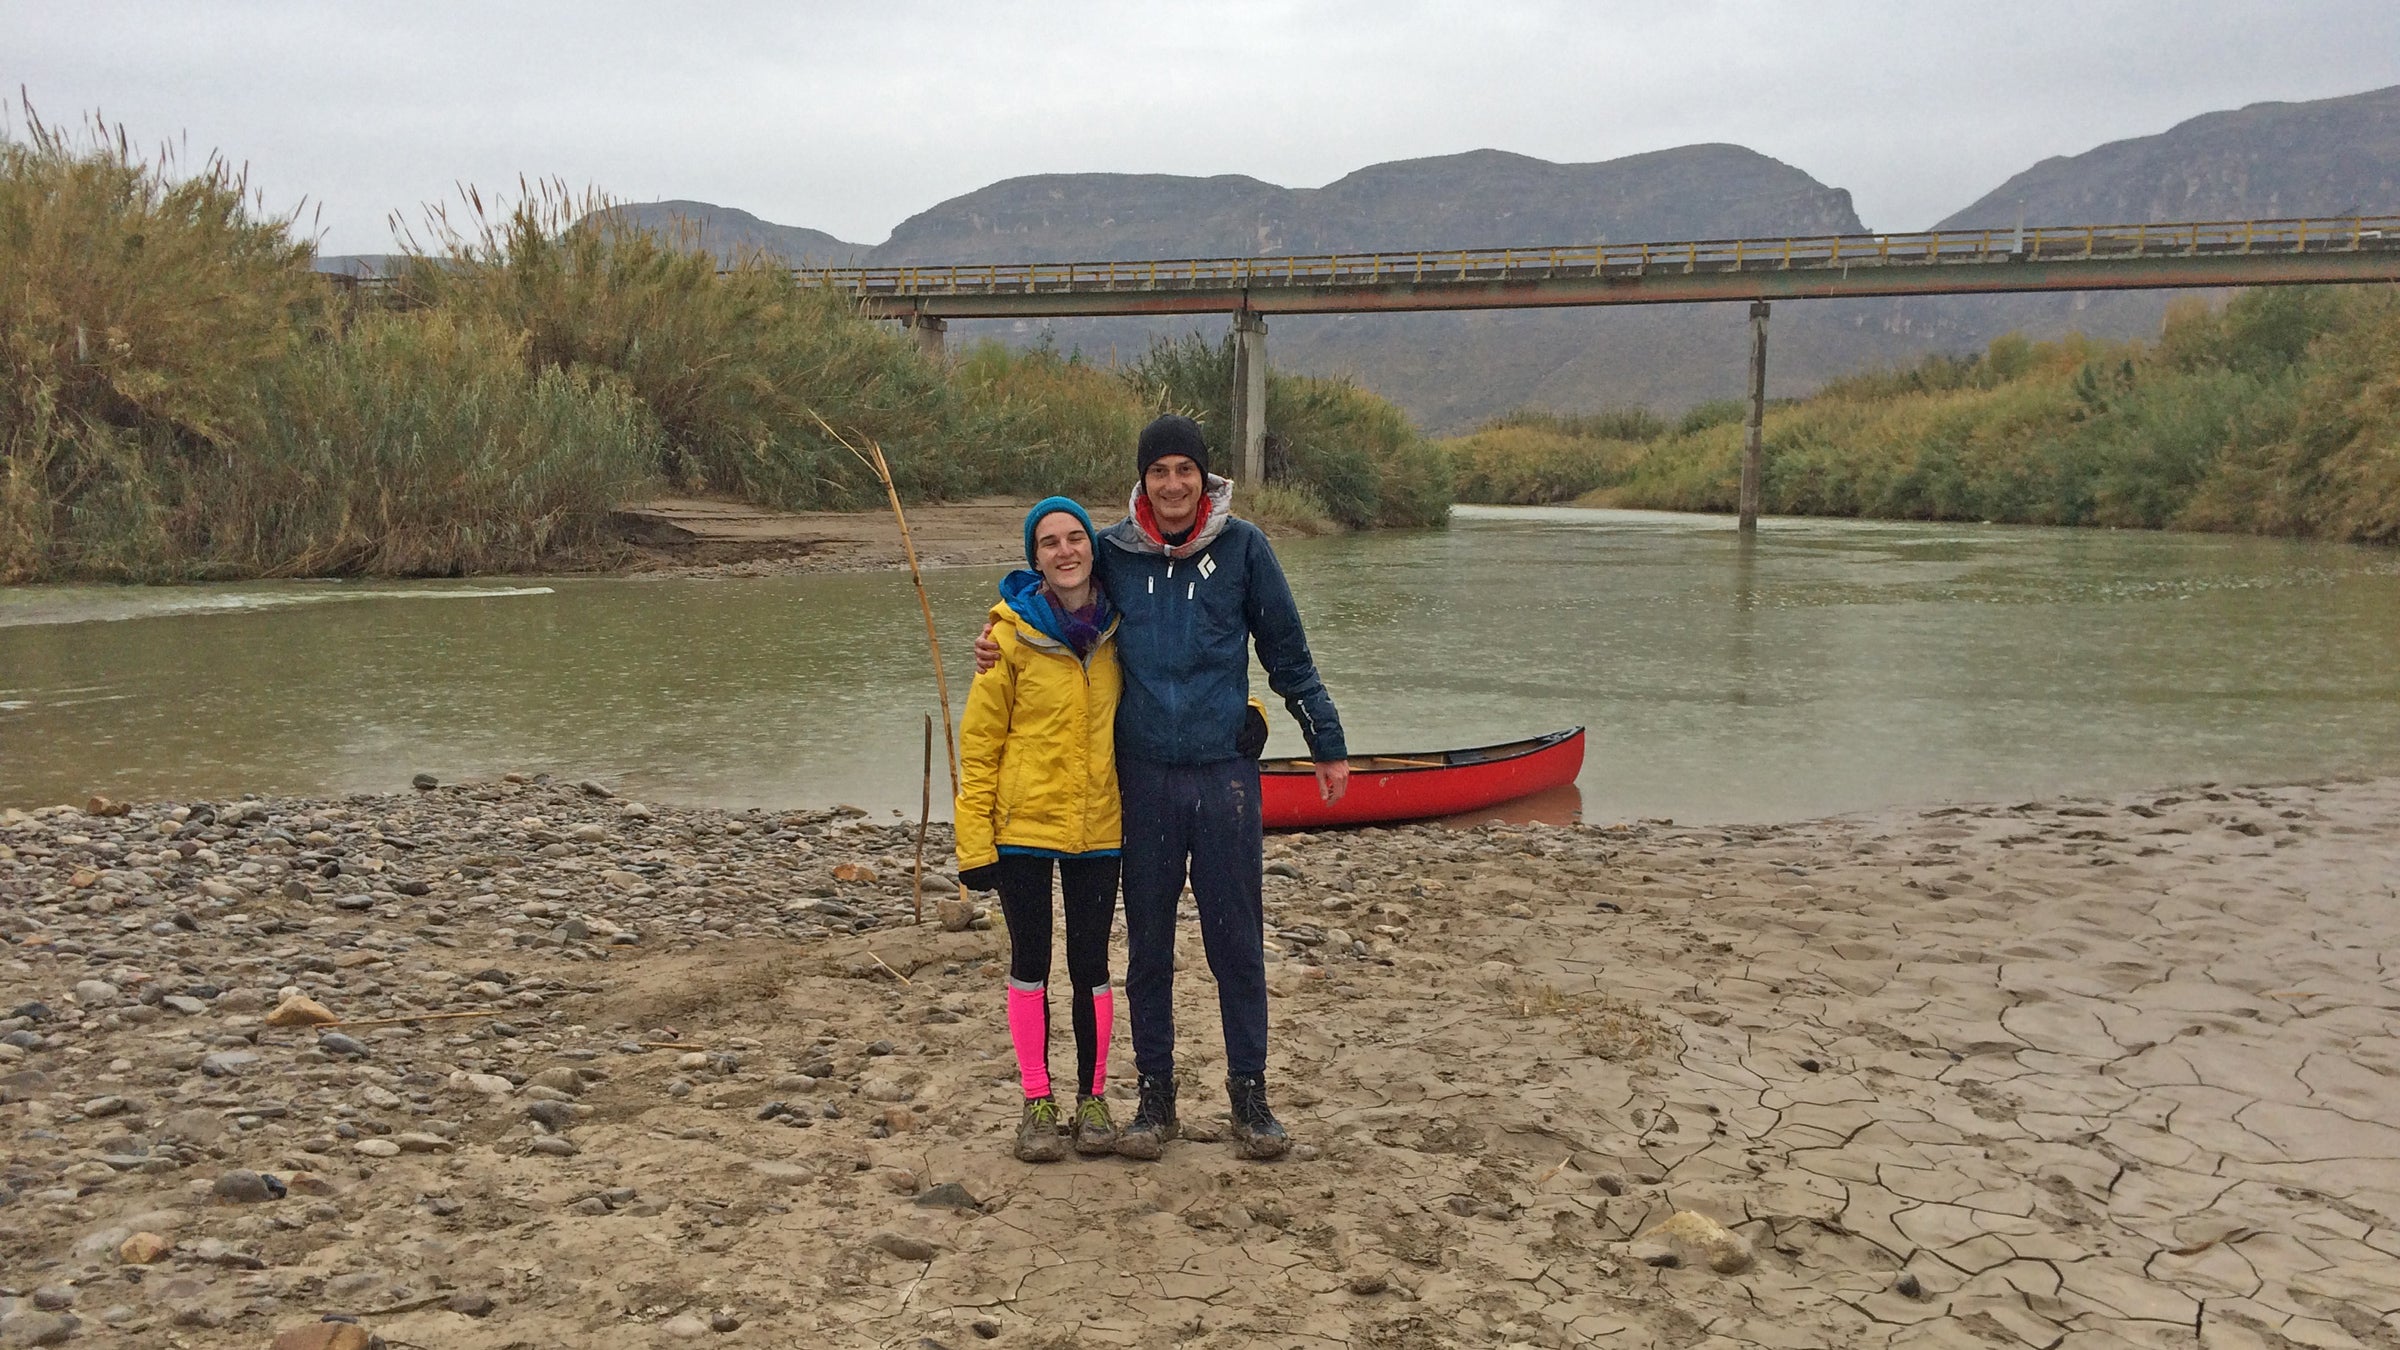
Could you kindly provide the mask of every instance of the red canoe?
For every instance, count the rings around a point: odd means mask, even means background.
[[[1328,806],[1319,799],[1312,760],[1270,759],[1261,762],[1261,807],[1265,828],[1307,828],[1403,821],[1471,812],[1574,781],[1584,758],[1584,728],[1578,727],[1534,738],[1478,748],[1410,754],[1352,756],[1349,787],[1341,802]]]

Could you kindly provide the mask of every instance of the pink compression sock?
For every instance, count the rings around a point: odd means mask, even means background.
[[[1007,990],[1007,1011],[1010,1033],[1019,1064],[1024,1093],[1028,1100],[1049,1096],[1051,1088],[1047,1064],[1048,1023],[1045,985],[1024,985],[1011,978]]]
[[[1113,991],[1111,986],[1103,985],[1093,990],[1091,995],[1096,1044],[1092,1072],[1091,1091],[1094,1096],[1105,1095],[1107,1063],[1110,1045],[1113,1035]]]

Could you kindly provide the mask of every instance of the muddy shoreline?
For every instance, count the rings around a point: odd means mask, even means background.
[[[911,925],[913,831],[846,812],[730,812],[632,804],[596,784],[510,780],[344,799],[94,805],[0,814],[0,1121],[6,1125],[0,1343],[254,1347],[334,1312],[399,1345],[1257,1345],[2193,1345],[2387,1345],[2400,1275],[2400,1012],[2387,953],[2400,948],[2400,779],[1959,807],[1768,826],[1411,827],[1269,840],[1274,1099],[1302,1147],[1274,1166],[1236,1162],[1225,1145],[1212,991],[1189,928],[1177,1004],[1189,1139],[1158,1164],[1011,1161],[1013,1069],[997,1008],[1002,934]],[[1725,1272],[1646,1236],[1677,1210],[1707,1215],[1740,1238]]]

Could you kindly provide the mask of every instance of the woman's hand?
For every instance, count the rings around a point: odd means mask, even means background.
[[[1322,801],[1329,805],[1339,802],[1346,792],[1351,767],[1344,761],[1318,762],[1314,767]]]
[[[974,644],[976,671],[978,675],[987,672],[999,663],[1001,656],[1001,648],[992,637],[992,623],[987,619]]]
[[[960,882],[966,889],[979,892],[996,892],[999,887],[1000,866],[996,861],[978,867],[963,869],[958,874]]]

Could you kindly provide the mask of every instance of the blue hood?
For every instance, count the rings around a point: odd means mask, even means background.
[[[1041,574],[1028,569],[1019,569],[1006,575],[998,585],[1001,598],[1022,622],[1062,649],[1072,651],[1072,645],[1065,634],[1063,621],[1044,592]],[[1095,581],[1093,593],[1097,609],[1095,625],[1104,637],[1110,632],[1118,617],[1105,592]]]

